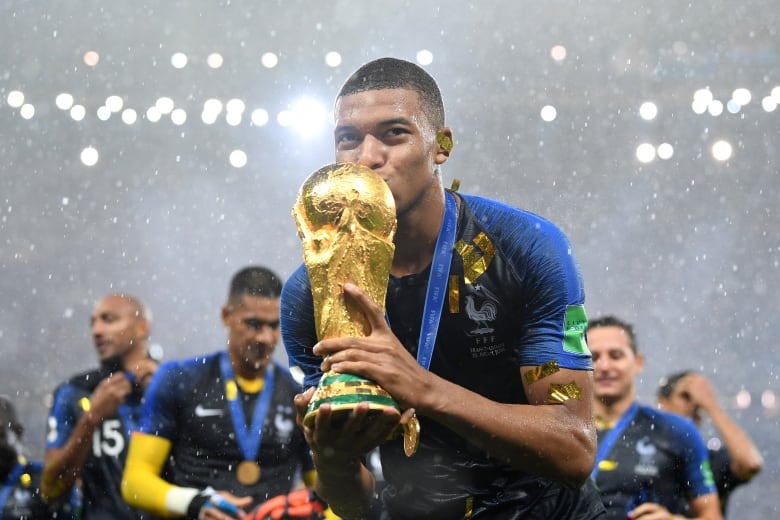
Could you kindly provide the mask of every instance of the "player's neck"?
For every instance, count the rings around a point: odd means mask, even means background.
[[[442,222],[445,205],[444,192],[437,193],[433,189],[416,207],[399,216],[398,221],[398,227],[394,238],[395,250],[390,273],[398,277],[419,273],[425,270],[431,263]]]
[[[622,416],[627,412],[636,399],[635,392],[632,390],[628,395],[615,399],[601,399],[597,398],[594,403],[594,410],[598,428],[610,428],[619,421]]]
[[[123,355],[121,359],[123,368],[129,371],[133,371],[141,361],[149,358],[148,351],[145,343],[143,342],[135,345],[132,350]]]

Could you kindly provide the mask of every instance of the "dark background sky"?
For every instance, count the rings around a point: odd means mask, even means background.
[[[570,237],[585,278],[589,316],[614,313],[636,323],[641,348],[650,357],[639,388],[642,399],[651,400],[658,378],[682,367],[702,370],[713,379],[723,403],[757,439],[768,464],[763,474],[733,497],[733,518],[762,519],[777,516],[780,474],[777,408],[770,399],[778,390],[778,283],[780,279],[780,220],[778,216],[780,110],[766,111],[761,103],[780,83],[778,11],[773,0],[691,2],[619,0],[462,2],[406,1],[304,1],[34,2],[0,0],[0,391],[15,398],[28,429],[27,444],[36,458],[42,454],[47,397],[59,381],[96,363],[87,323],[93,303],[108,291],[127,291],[147,300],[155,315],[153,339],[171,359],[223,348],[225,335],[218,318],[231,274],[248,263],[263,263],[287,277],[300,260],[300,247],[290,212],[299,185],[312,171],[333,160],[331,128],[304,137],[275,118],[303,97],[316,98],[329,113],[335,92],[347,75],[366,60],[388,55],[414,60],[421,49],[434,58],[426,67],[440,82],[457,146],[444,169],[445,182],[460,178],[462,191],[497,198],[544,215],[560,225]],[[705,87],[725,105],[736,88],[748,88],[753,98],[735,113],[698,114],[691,110],[694,92]],[[199,115],[208,98],[242,99],[248,108],[240,125],[204,124]],[[117,95],[140,116],[134,125],[124,124],[117,112],[104,122],[95,113],[109,95]],[[154,124],[144,114],[163,95],[188,114],[185,124],[175,125],[167,115]],[[642,143],[673,145],[671,159],[640,163],[635,150]],[[55,106],[55,97],[65,91],[87,110],[80,122]],[[710,149],[718,139],[730,142],[734,153],[728,161],[715,161]],[[8,96],[20,90],[35,112],[29,120]],[[247,114],[260,106],[272,117],[266,126],[252,126]],[[658,116],[650,122],[639,117],[639,106],[648,100],[657,104]],[[81,151],[90,145],[99,152],[99,161],[91,168],[80,161]],[[247,153],[247,166],[234,168],[227,157],[236,148]],[[206,56],[217,51],[225,58],[221,69],[207,67]],[[272,70],[260,64],[263,53],[274,52],[280,61]],[[548,123],[539,116],[543,105],[555,106],[558,117]],[[324,62],[327,51],[339,52],[343,62],[334,68]],[[88,67],[82,58],[88,50],[100,53],[99,64]],[[176,51],[189,57],[183,70],[170,65]],[[740,390],[753,398],[742,410],[735,400]],[[551,48],[565,46],[566,59],[554,61]]]

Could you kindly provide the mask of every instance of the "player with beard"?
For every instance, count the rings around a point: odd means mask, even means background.
[[[150,518],[131,508],[121,497],[120,484],[131,433],[139,419],[144,390],[158,366],[149,355],[147,347],[151,320],[145,306],[135,297],[125,294],[111,294],[102,299],[93,310],[91,318],[92,335],[101,367],[75,376],[55,389],[53,403],[48,420],[48,430],[41,495],[49,502],[60,501],[79,480],[83,487],[83,519],[88,520],[100,519],[113,520]]]
[[[156,374],[148,391],[140,431],[133,436],[122,486],[123,497],[132,505],[161,516],[200,519],[244,518],[244,512],[269,500],[290,493],[300,477],[310,484],[314,480],[313,466],[305,439],[296,424],[293,398],[299,388],[286,369],[273,362],[272,355],[280,337],[279,323],[281,280],[265,267],[249,266],[237,272],[231,280],[227,301],[220,314],[227,333],[227,349],[187,360],[164,363]],[[314,518],[321,503],[313,499],[311,505]]]

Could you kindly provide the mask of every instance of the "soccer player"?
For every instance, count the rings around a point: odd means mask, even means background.
[[[47,501],[54,502],[65,496],[77,482],[81,481],[83,489],[83,520],[103,519],[116,520],[147,518],[133,509],[121,497],[120,484],[131,433],[140,417],[143,393],[157,367],[157,363],[149,356],[147,345],[150,329],[150,317],[144,305],[135,297],[125,294],[111,294],[102,299],[93,310],[91,318],[92,335],[101,366],[96,369],[74,376],[55,390],[53,403],[48,420],[48,433],[41,493]]]
[[[388,322],[380,306],[347,279],[343,285],[344,295],[366,314],[371,330],[366,338],[330,338],[317,342],[310,281],[303,265],[286,281],[282,297],[282,333],[291,364],[303,369],[307,391],[295,398],[301,424],[314,389],[324,371],[350,373],[375,381],[396,400],[404,414],[390,407],[378,414],[369,414],[368,403],[360,403],[343,424],[333,424],[330,404],[320,406],[314,424],[304,427],[318,473],[318,490],[337,514],[345,518],[598,518],[604,509],[589,477],[595,455],[596,439],[593,420],[591,358],[582,336],[586,322],[582,281],[567,239],[555,225],[538,216],[489,199],[444,190],[440,168],[452,152],[452,130],[445,126],[442,97],[434,79],[419,66],[401,59],[383,58],[363,65],[342,86],[335,103],[335,156],[338,163],[356,163],[374,170],[390,187],[396,206],[397,230],[386,303]],[[407,458],[400,435],[384,442],[390,433],[420,420],[419,449]],[[365,463],[365,455],[379,445],[385,484],[378,500],[374,500],[374,479]]]
[[[7,396],[0,396],[0,486],[0,519],[7,520],[51,519],[64,520],[76,520],[80,510],[80,495],[75,487],[61,503],[48,505],[43,501],[39,491],[42,471],[42,463],[35,461],[29,461],[24,455],[25,450],[22,443],[24,429],[18,418],[12,401]]]
[[[633,326],[612,315],[590,320],[586,333],[587,341],[593,358],[595,407],[599,441],[596,463],[592,475],[599,488],[610,519],[656,519],[683,518],[684,508],[680,507],[681,498],[685,497],[691,512],[697,519],[718,520],[722,517],[704,442],[694,424],[689,420],[639,403],[636,398],[636,378],[644,367],[645,357],[639,353]]]
[[[728,499],[735,488],[749,482],[763,468],[763,459],[757,447],[749,436],[721,407],[712,386],[703,374],[691,371],[681,371],[663,378],[657,392],[658,403],[662,409],[691,419],[697,426],[701,425],[703,411],[710,419],[712,424],[722,439],[724,445],[716,449],[708,449],[709,458],[721,504],[722,511],[725,516]]]
[[[313,467],[308,447],[301,431],[297,426],[293,399],[299,388],[286,369],[271,360],[279,338],[279,300],[282,284],[277,275],[263,267],[250,266],[238,271],[231,280],[227,301],[220,313],[227,332],[227,349],[186,360],[163,363],[150,385],[140,429],[133,436],[122,486],[123,497],[132,505],[161,516],[200,519],[243,518],[244,512],[274,497],[290,493],[302,474],[304,481],[313,483]]]

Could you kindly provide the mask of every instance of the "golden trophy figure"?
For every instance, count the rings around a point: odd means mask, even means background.
[[[381,177],[369,168],[351,163],[334,163],[315,171],[301,186],[293,211],[298,231],[303,243],[303,256],[311,284],[316,332],[319,340],[332,337],[365,337],[369,332],[367,319],[358,306],[346,300],[342,289],[344,282],[351,282],[367,292],[374,301],[384,309],[389,272],[394,252],[393,238],[396,228],[395,204],[391,191]],[[379,411],[390,406],[400,411],[399,406],[387,392],[374,382],[351,374],[339,374],[331,371],[323,375],[310,403],[304,422],[311,425],[320,406],[328,402],[336,415],[349,412],[359,403],[368,401],[370,410]],[[405,426],[405,449],[410,456],[417,447],[419,426],[415,419],[412,426]]]

